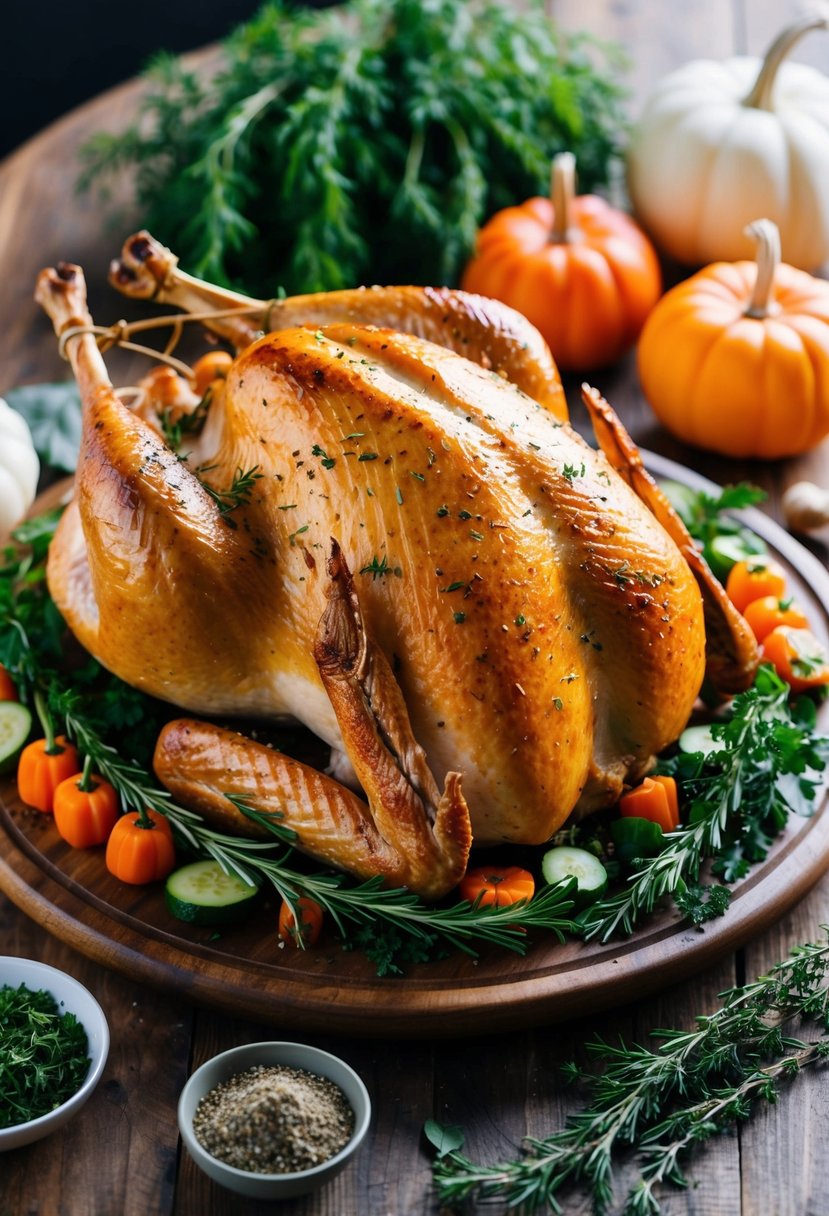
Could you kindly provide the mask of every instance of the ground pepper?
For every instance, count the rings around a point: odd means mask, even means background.
[[[280,1065],[256,1065],[212,1089],[199,1102],[193,1120],[193,1130],[197,1140],[208,1153],[229,1165],[255,1173],[290,1173],[308,1169],[327,1161],[346,1145],[354,1131],[355,1115],[342,1090],[330,1080],[302,1070]]]

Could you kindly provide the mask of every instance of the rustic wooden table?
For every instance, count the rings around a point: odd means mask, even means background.
[[[328,1034],[302,1036],[348,1059],[367,1081],[375,1111],[369,1140],[352,1166],[318,1196],[281,1205],[285,1216],[425,1216],[438,1210],[430,1184],[430,1157],[420,1132],[425,1118],[464,1125],[472,1157],[487,1162],[514,1156],[524,1135],[543,1136],[561,1124],[569,1102],[556,1079],[557,1064],[579,1053],[589,1035],[643,1037],[654,1026],[690,1026],[695,1014],[714,1008],[721,990],[763,972],[797,942],[814,939],[829,916],[829,877],[825,877],[779,924],[695,977],[650,998],[572,1024],[458,1040],[375,1041],[338,1036],[335,1008]],[[46,1216],[142,1216],[171,1213],[181,1216],[264,1211],[266,1206],[232,1196],[206,1180],[180,1148],[175,1119],[177,1097],[190,1071],[208,1056],[237,1043],[275,1036],[274,1029],[205,1010],[128,981],[66,947],[0,895],[0,952],[39,958],[76,976],[95,993],[109,1017],[113,1041],[104,1080],[81,1116],[49,1140],[5,1155],[0,1172],[0,1213]],[[121,230],[102,243],[99,214],[91,200],[73,197],[71,182],[76,147],[90,130],[119,124],[134,106],[137,86],[129,85],[64,119],[0,165],[0,390],[25,381],[62,376],[50,331],[30,300],[36,270],[59,257],[83,263],[92,283],[104,283],[106,263],[102,250],[116,247]],[[739,1131],[717,1139],[690,1167],[691,1189],[667,1196],[663,1210],[673,1216],[813,1216],[829,1212],[829,1095],[824,1075],[816,1071],[785,1091],[777,1107],[763,1109]],[[697,0],[681,8],[654,0],[555,0],[548,7],[564,28],[587,28],[626,44],[632,57],[633,113],[657,77],[690,57],[762,52],[788,17],[802,9],[794,0]],[[788,484],[804,476],[829,485],[829,442],[801,459],[770,466],[736,464],[683,449],[654,424],[638,388],[633,361],[628,360],[597,379],[641,444],[726,483],[746,476],[768,490],[767,512],[778,517],[780,495]],[[828,39],[817,37],[797,55],[829,70]],[[829,530],[808,542],[826,564]]]

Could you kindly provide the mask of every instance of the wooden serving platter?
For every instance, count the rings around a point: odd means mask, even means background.
[[[603,945],[535,938],[524,957],[492,948],[475,960],[459,952],[433,964],[414,966],[404,977],[377,979],[374,966],[360,953],[344,951],[332,934],[307,953],[278,946],[276,901],[264,902],[246,925],[218,934],[178,923],[166,910],[160,885],[132,889],[109,876],[100,850],[73,850],[58,837],[52,819],[20,804],[12,778],[0,782],[0,889],[47,931],[94,960],[129,977],[226,1012],[263,1021],[279,1028],[361,1035],[452,1036],[560,1021],[636,999],[703,969],[774,923],[810,889],[829,864],[829,818],[826,791],[813,818],[794,820],[763,862],[735,887],[729,912],[698,931],[681,922],[674,911],[660,910],[631,937]],[[760,512],[749,511],[746,520],[787,570],[791,587],[821,640],[829,645],[829,575],[816,558]],[[650,454],[648,464],[655,473],[700,487],[711,484],[665,459]],[[821,729],[828,730],[829,702],[821,709]]]

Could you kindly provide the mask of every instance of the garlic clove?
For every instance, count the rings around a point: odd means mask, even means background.
[[[787,526],[795,531],[805,532],[821,528],[829,522],[829,492],[811,482],[803,481],[792,484],[782,496],[782,506]]]

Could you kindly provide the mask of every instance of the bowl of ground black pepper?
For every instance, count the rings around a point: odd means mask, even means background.
[[[278,1199],[305,1194],[321,1187],[347,1166],[365,1137],[371,1116],[370,1097],[361,1079],[343,1060],[317,1048],[290,1042],[265,1042],[239,1046],[210,1059],[193,1073],[181,1093],[178,1109],[179,1130],[188,1153],[209,1177],[226,1188],[251,1198]]]

